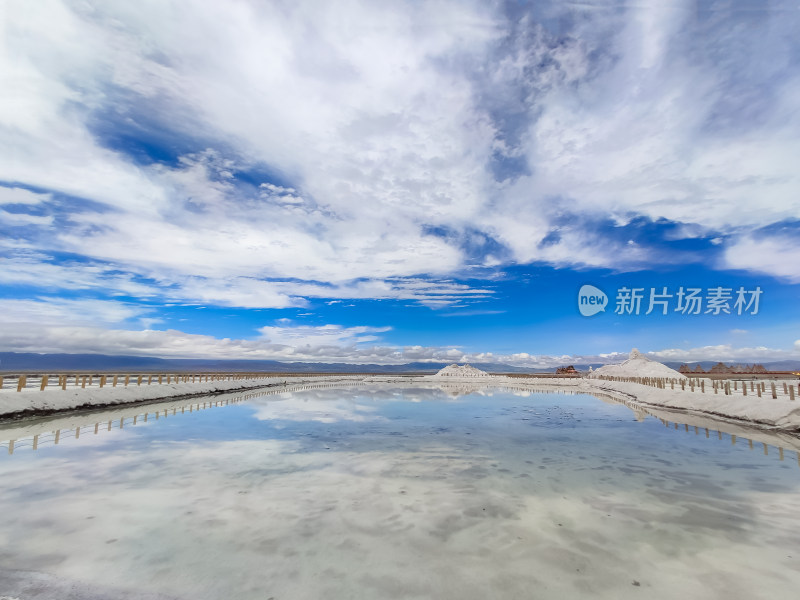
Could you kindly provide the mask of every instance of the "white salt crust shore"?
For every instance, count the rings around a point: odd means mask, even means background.
[[[708,380],[705,392],[656,388],[636,383],[583,378],[524,379],[515,377],[491,376],[476,378],[449,378],[445,381],[437,377],[365,376],[330,375],[332,376],[295,377],[212,382],[82,389],[12,390],[0,390],[0,419],[59,413],[79,409],[124,405],[205,395],[262,389],[294,391],[306,386],[377,384],[405,386],[414,385],[433,386],[457,393],[467,393],[490,387],[500,387],[524,390],[554,391],[561,390],[591,394],[608,395],[632,407],[656,408],[748,426],[790,433],[800,433],[800,401],[792,401],[782,395],[773,400],[768,393],[765,397],[714,394]]]
[[[790,400],[781,394],[777,399],[773,399],[769,392],[760,398],[754,395],[743,396],[740,391],[726,396],[721,389],[716,395],[711,388],[711,380],[705,380],[706,393],[699,391],[661,389],[635,383],[598,380],[592,380],[586,389],[589,393],[593,390],[610,394],[645,407],[657,407],[690,414],[704,416],[794,433],[800,432],[800,402]]]
[[[43,391],[35,388],[28,388],[18,392],[14,389],[0,389],[0,419],[20,416],[55,413],[85,408],[91,408],[140,403],[233,392],[282,387],[291,388],[300,385],[346,383],[353,383],[363,380],[363,376],[331,376],[327,377],[278,377],[195,383],[178,383],[154,385],[135,385],[98,388],[48,388]]]

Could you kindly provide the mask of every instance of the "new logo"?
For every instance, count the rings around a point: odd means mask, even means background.
[[[578,294],[578,306],[580,313],[584,316],[591,316],[605,310],[608,303],[607,295],[603,291],[592,285],[586,284],[581,287]]]

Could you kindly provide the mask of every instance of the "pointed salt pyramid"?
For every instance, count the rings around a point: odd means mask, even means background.
[[[605,365],[592,372],[589,377],[594,378],[598,378],[602,376],[617,377],[648,377],[672,379],[685,379],[685,376],[677,371],[668,367],[661,363],[650,359],[634,347],[629,354],[629,358],[620,364],[615,364]]]

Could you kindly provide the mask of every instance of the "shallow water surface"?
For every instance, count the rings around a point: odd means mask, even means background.
[[[233,395],[81,415],[79,438],[63,418],[47,422],[34,450],[29,436],[0,456],[0,594],[21,598],[242,598],[246,599],[391,598],[795,598],[800,587],[800,469],[796,453],[749,444],[747,439],[682,426],[678,429],[593,396],[472,389],[364,386],[247,397]]]

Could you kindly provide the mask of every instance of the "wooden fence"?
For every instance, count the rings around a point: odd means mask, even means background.
[[[231,397],[227,393],[224,398],[190,402],[177,405],[170,403],[165,409],[163,404],[156,404],[132,415],[117,415],[106,421],[97,419],[98,415],[86,417],[87,421],[83,424],[73,428],[57,428],[48,432],[12,438],[4,440],[0,437],[0,447],[6,447],[9,455],[22,448],[29,447],[35,451],[44,444],[50,443],[56,445],[65,438],[79,439],[82,433],[93,431],[94,435],[104,432],[148,422],[148,418],[157,420],[197,412],[211,408],[227,406],[256,398],[292,392],[369,385],[362,381],[340,381],[319,383],[307,382],[266,389],[258,389]],[[9,435],[5,431],[0,430],[0,436]]]
[[[221,381],[253,380],[270,378],[305,377],[321,376],[324,374],[299,374],[252,372],[211,372],[203,373],[193,372],[173,373],[128,373],[118,374],[76,373],[47,373],[0,375],[0,389],[15,389],[20,392],[24,389],[37,389],[41,391],[58,388],[65,390],[69,387],[123,387],[132,386],[193,383],[209,383]]]
[[[709,380],[693,378],[681,379],[642,377],[627,378],[621,377],[600,376],[599,379],[607,381],[630,382],[662,389],[679,389],[684,391],[730,395],[755,396],[759,398],[764,397],[770,397],[775,400],[781,397],[794,401],[796,396],[800,396],[800,383],[783,381],[779,382],[732,380]]]
[[[82,431],[85,434],[93,431],[94,435],[115,429],[122,429],[127,426],[134,426],[138,423],[147,423],[150,416],[153,420],[165,419],[170,415],[190,414],[211,408],[225,406],[238,403],[257,395],[252,394],[233,398],[229,398],[222,400],[208,400],[204,402],[194,402],[178,407],[173,406],[165,409],[156,406],[141,413],[130,416],[121,416],[105,421],[90,422],[73,428],[65,429],[59,428],[49,432],[36,434],[27,437],[12,439],[2,442],[0,446],[6,446],[9,455],[23,448],[28,447],[35,451],[43,445],[50,444],[55,445],[67,438],[80,439]]]
[[[688,434],[693,429],[695,435],[699,435],[703,430],[707,440],[711,437],[709,428],[695,426],[691,426],[687,424],[683,424],[681,428]],[[725,434],[730,439],[731,445],[736,446],[737,440],[746,440],[750,450],[754,450],[754,442],[752,439],[739,437],[735,434]],[[657,417],[662,424],[669,429],[673,423],[675,431],[679,430],[679,425],[677,422],[671,423],[663,418]],[[763,453],[765,456],[769,455],[769,445],[764,442],[757,442],[763,449]],[[778,451],[778,457],[780,461],[784,461],[784,448],[780,446],[775,446]],[[715,431],[717,439],[721,441],[725,438],[722,431]],[[800,466],[800,452],[795,452],[798,466]]]
[[[287,388],[259,390],[220,399],[208,399],[204,401],[193,401],[176,405],[172,403],[166,408],[162,405],[149,406],[132,414],[109,414],[111,419],[100,419],[101,413],[95,416],[87,415],[85,421],[79,425],[31,434],[0,441],[0,448],[5,448],[8,455],[12,455],[21,450],[27,449],[35,451],[44,446],[58,446],[63,442],[71,439],[78,440],[89,435],[96,435],[116,431],[146,423],[199,412],[204,410],[236,404],[255,398],[303,389],[315,389],[325,387],[335,387],[335,383],[310,384],[306,383]],[[751,439],[703,427],[674,423],[660,417],[656,417],[667,428],[688,432],[693,431],[696,436],[704,433],[705,439],[714,438],[722,441],[726,435],[733,446],[746,441],[750,450],[754,450],[757,443],[765,455],[771,454],[783,462],[785,455],[784,448],[775,444],[778,454],[770,453],[766,442],[755,442]],[[795,452],[797,463],[800,467],[800,452]],[[564,390],[560,393],[581,393],[576,391]],[[623,381],[623,378],[605,378],[603,379]]]

